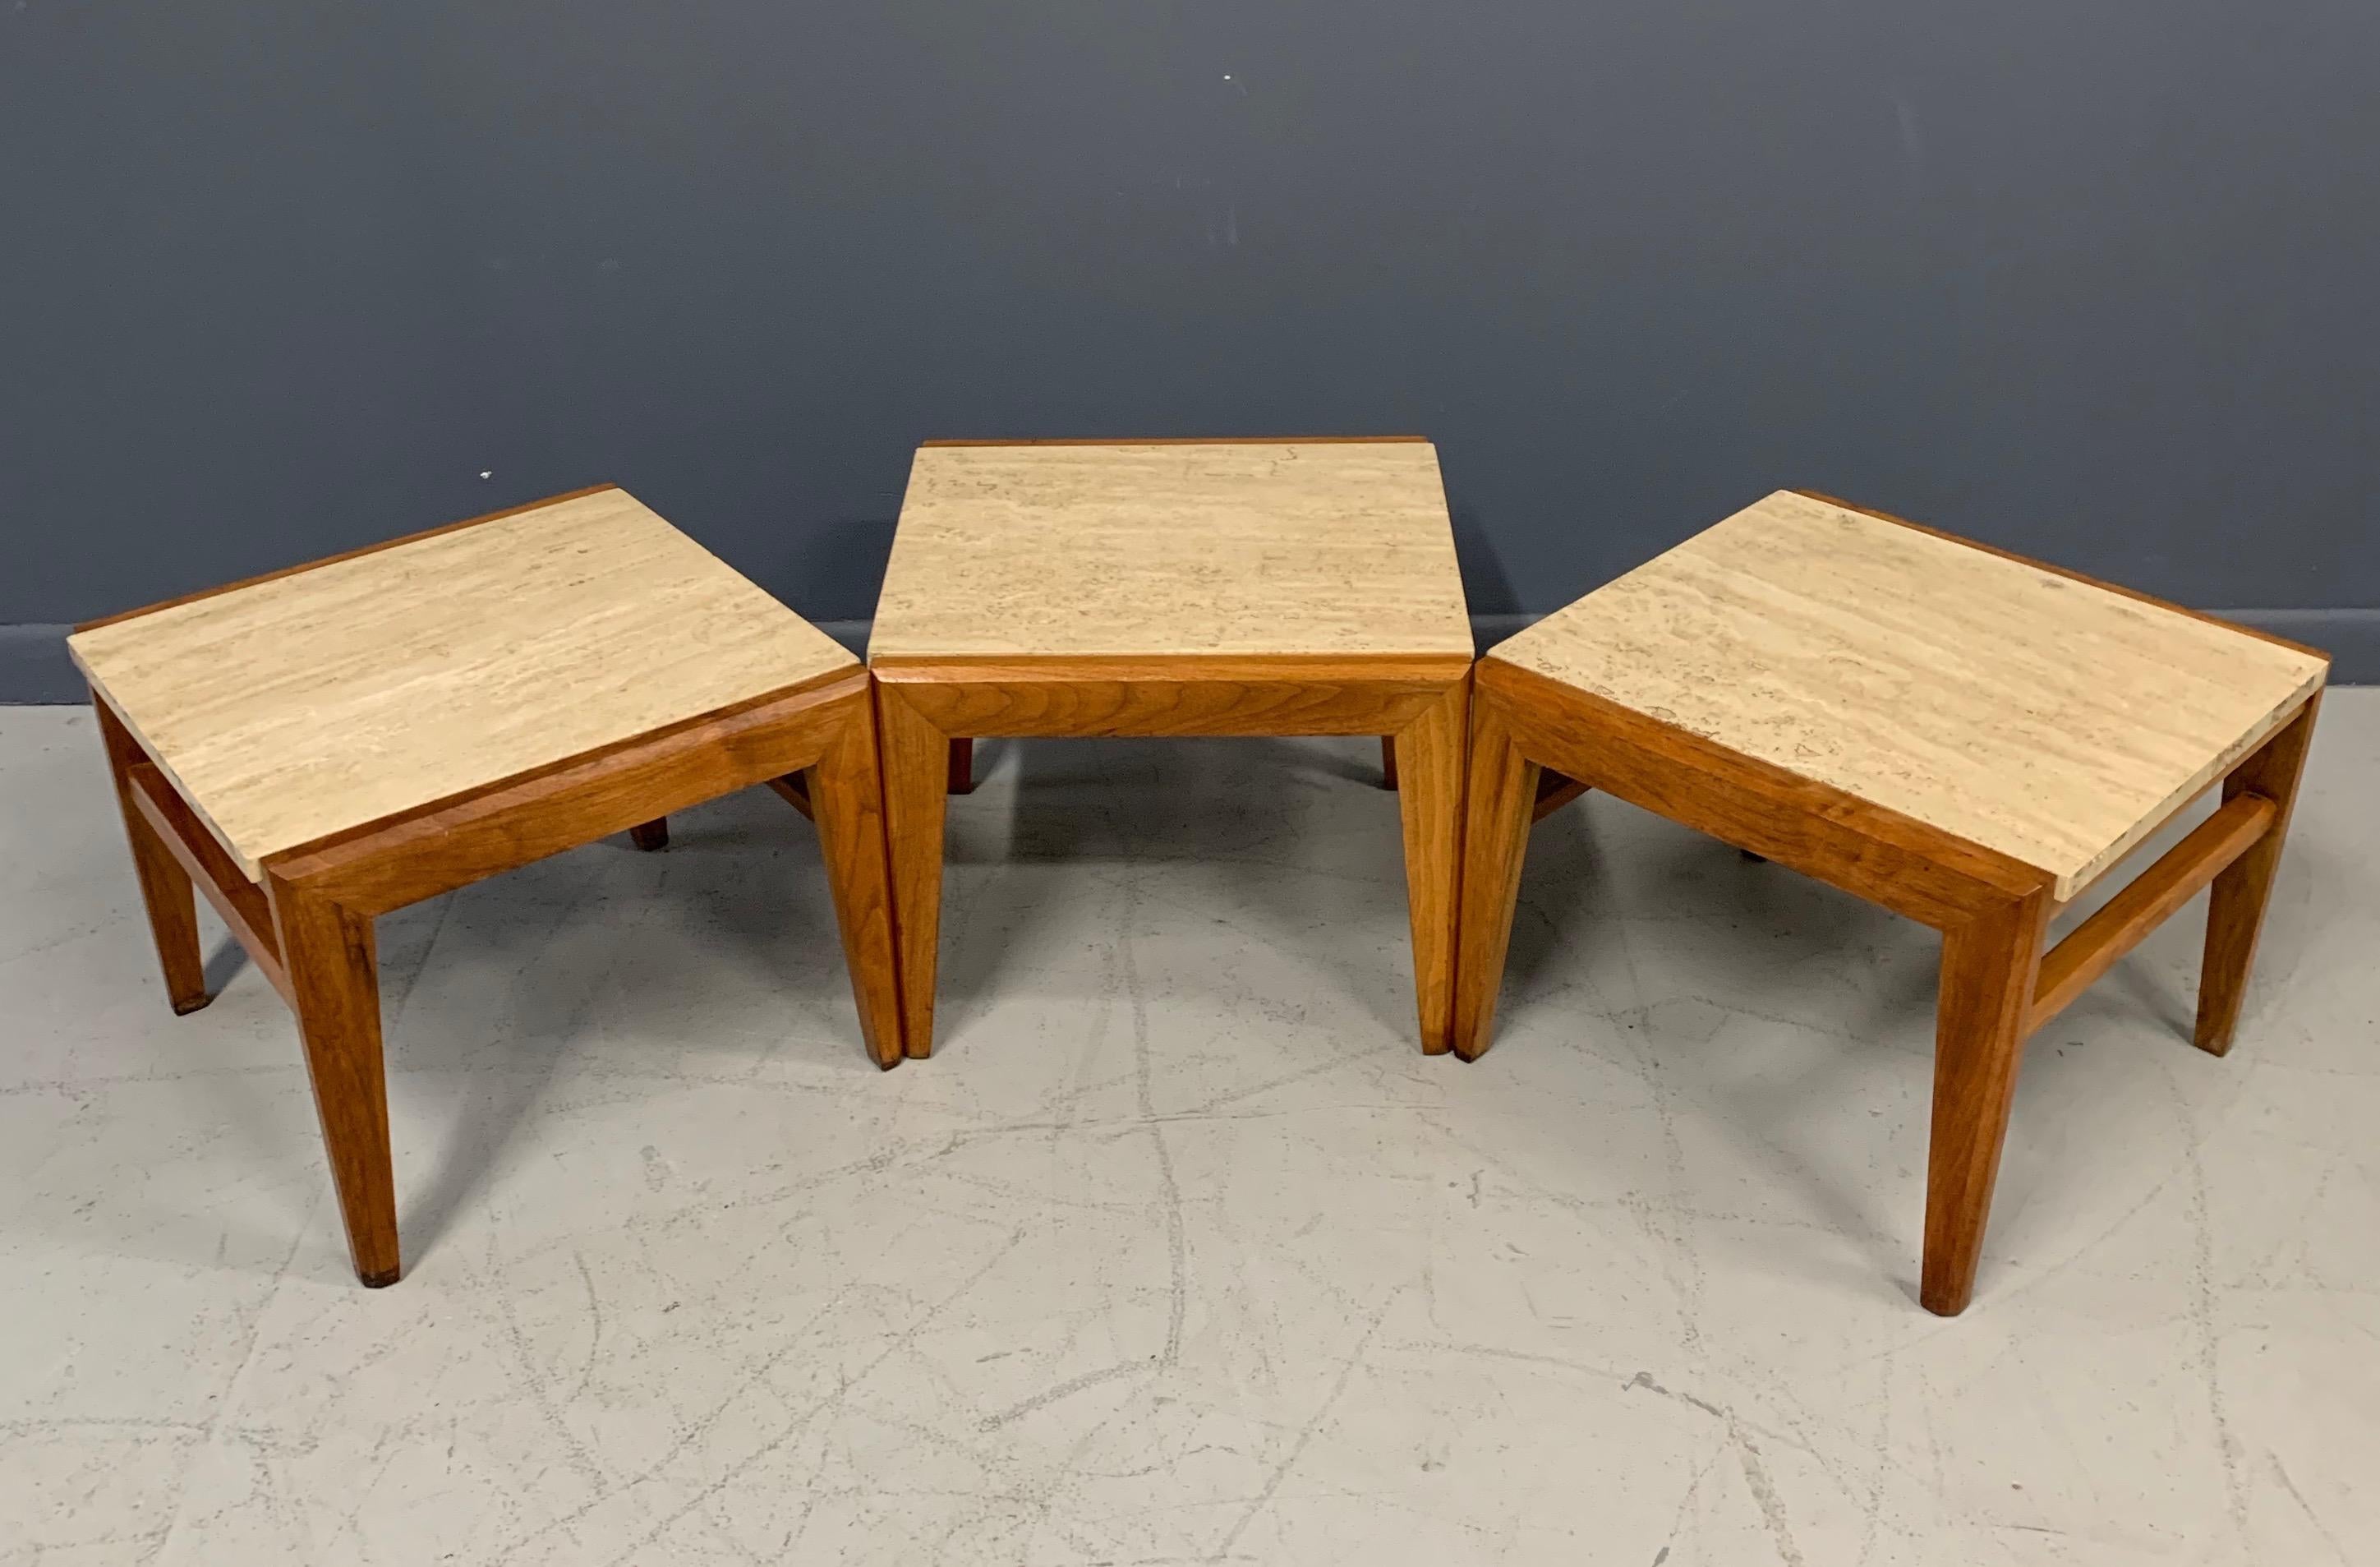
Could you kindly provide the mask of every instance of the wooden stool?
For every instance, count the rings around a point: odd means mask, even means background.
[[[1421,1034],[1427,1051],[1445,1051],[1451,1013],[1455,867],[1471,637],[1434,447],[1418,439],[1350,441],[929,443],[916,455],[868,650],[878,686],[908,1054],[925,1058],[931,1048],[947,785],[954,738],[980,736],[1390,735],[1397,758]]]
[[[1970,1298],[2023,1040],[2202,887],[2214,885],[2195,1039],[2216,1055],[2228,1049],[2328,664],[2318,651],[1824,497],[1780,492],[1502,643],[1479,664],[1474,707],[1454,1045],[1468,1059],[1487,1049],[1531,813],[1544,773],[1555,771],[1943,930],[1922,1301],[1930,1311],[1955,1315]],[[2044,956],[2050,917],[2218,778],[2224,802],[2212,817]]]
[[[399,1274],[372,917],[625,829],[645,849],[662,846],[667,812],[806,769],[863,1030],[880,1065],[901,1060],[873,709],[865,671],[844,650],[617,488],[603,486],[81,626],[68,646],[89,680],[173,1007],[183,1014],[206,1004],[192,888],[202,889],[252,960],[296,1012],[355,1265],[366,1285],[391,1284]]]

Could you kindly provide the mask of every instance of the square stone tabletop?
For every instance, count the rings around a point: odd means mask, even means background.
[[[2068,899],[2272,732],[2325,677],[2322,656],[1905,524],[1786,491],[1760,501],[1497,646],[1489,655],[2014,857],[2054,875],[2058,899]]]
[[[1419,440],[927,444],[916,455],[871,636],[870,660],[1015,656],[1342,655],[1473,654],[1468,619],[1435,447]]]
[[[273,854],[808,682],[856,662],[847,651],[623,491],[609,487],[480,520],[92,626],[68,639],[74,659],[251,878]]]

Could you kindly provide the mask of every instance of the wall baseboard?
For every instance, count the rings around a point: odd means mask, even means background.
[[[73,627],[65,625],[0,624],[0,705],[34,705],[86,702],[89,698],[84,682],[67,653],[64,639]]]
[[[2380,685],[2380,608],[2334,608],[2330,609],[2250,609],[2222,612],[2225,617],[2324,650],[2332,657],[2331,685]]]
[[[2247,609],[2218,612],[2226,617],[2328,650],[2333,659],[2332,683],[2342,685],[2380,684],[2380,608]],[[63,639],[71,628],[63,625],[0,625],[0,705],[76,704],[88,698],[83,684],[67,654]],[[1474,615],[1474,636],[1482,650],[1502,640],[1537,617],[1526,613]],[[820,627],[856,654],[864,652],[869,622],[863,620],[820,622]]]

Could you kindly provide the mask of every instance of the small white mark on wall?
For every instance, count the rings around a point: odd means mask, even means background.
[[[481,470],[479,476],[482,480],[486,480],[492,478],[492,470]]]
[[[1894,109],[1902,153],[1908,173],[1912,182],[1921,181],[1924,175],[1924,152],[1917,116],[1913,104],[1906,93],[1896,88],[1889,91],[1888,95]]]

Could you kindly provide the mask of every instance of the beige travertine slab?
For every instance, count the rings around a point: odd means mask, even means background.
[[[1435,448],[1413,442],[960,445],[922,447],[916,456],[872,633],[870,658],[953,655],[1471,654],[1473,646]]]
[[[76,634],[71,652],[252,877],[269,855],[856,664],[844,650],[624,492],[613,488],[333,563]]]
[[[1490,654],[2029,863],[2057,877],[2056,897],[2068,898],[2268,734],[2325,677],[2324,659],[1937,536],[1791,492],[1775,493],[1499,645]]]

